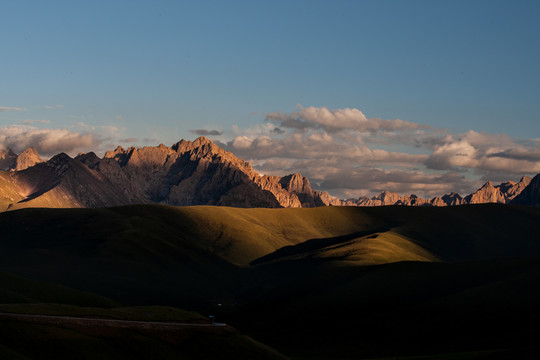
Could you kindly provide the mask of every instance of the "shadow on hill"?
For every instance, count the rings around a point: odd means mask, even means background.
[[[0,269],[35,281],[55,283],[107,297],[124,305],[169,305],[216,316],[218,322],[225,322],[287,354],[300,357],[359,358],[502,350],[508,351],[533,346],[540,335],[540,235],[540,209],[499,205],[485,205],[438,208],[383,207],[377,208],[259,209],[242,209],[204,206],[182,208],[150,205],[100,209],[29,209],[0,214]],[[355,251],[364,256],[373,256],[382,265],[360,266],[335,248]],[[423,251],[447,262],[404,261],[404,255],[421,255]],[[9,291],[43,301],[35,292],[5,287]],[[30,288],[43,289],[34,283],[27,283]]]
[[[296,245],[285,246],[272,253],[259,258],[251,262],[250,265],[253,266],[274,261],[293,256],[303,254],[320,250],[352,241],[359,238],[376,238],[378,233],[389,231],[391,227],[386,227],[372,231],[361,231],[346,235],[327,238],[315,239],[311,239]]]

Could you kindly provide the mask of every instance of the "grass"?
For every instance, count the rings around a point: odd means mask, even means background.
[[[540,332],[538,304],[540,300],[540,209],[524,207],[488,204],[445,208],[401,207],[356,208],[334,207],[307,209],[243,209],[223,207],[173,207],[153,205],[97,209],[26,209],[0,214],[0,268],[9,273],[0,274],[0,298],[20,303],[51,302],[101,308],[101,316],[135,316],[134,307],[123,315],[111,309],[119,305],[98,305],[111,300],[123,306],[173,306],[206,315],[211,314],[289,355],[306,358],[357,358],[423,356],[501,352],[514,352],[533,347]],[[31,311],[33,306],[42,311],[66,311],[66,305],[24,305],[23,311]],[[26,285],[15,286],[20,276],[28,277]],[[143,318],[148,308],[140,308]],[[173,316],[164,312],[164,319]]]

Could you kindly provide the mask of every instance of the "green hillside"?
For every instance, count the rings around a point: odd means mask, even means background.
[[[211,314],[288,355],[300,358],[369,358],[388,356],[430,356],[439,352],[443,356],[497,356],[529,349],[534,352],[535,336],[540,334],[536,305],[540,300],[540,236],[537,230],[540,223],[540,208],[488,204],[445,208],[400,206],[367,208],[330,207],[307,209],[245,209],[222,207],[175,207],[148,205],[101,209],[26,209],[0,214],[0,270],[38,281],[28,285],[29,290],[50,282],[110,299],[124,306],[171,306],[205,314]],[[15,302],[51,301],[6,287],[17,295]],[[95,306],[69,301],[63,304]]]

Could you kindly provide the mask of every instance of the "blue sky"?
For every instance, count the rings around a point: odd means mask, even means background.
[[[37,1],[4,1],[0,3],[0,40],[2,44],[0,74],[0,145],[18,150],[31,144],[47,157],[60,150],[73,154],[94,149],[98,154],[114,146],[170,145],[182,138],[193,139],[202,129],[222,134],[208,136],[252,163],[259,172],[281,174],[300,170],[318,186],[342,197],[372,194],[382,189],[430,194],[452,190],[466,192],[487,179],[500,181],[540,172],[540,21],[540,1],[380,1]],[[379,119],[427,126],[400,126],[390,122],[380,128],[357,125]],[[345,109],[358,109],[365,118]],[[327,108],[331,116],[321,119]],[[285,119],[297,121],[293,127]]]

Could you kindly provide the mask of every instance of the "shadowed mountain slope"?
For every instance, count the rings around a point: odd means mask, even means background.
[[[512,204],[518,204],[534,206],[539,207],[540,205],[540,174],[537,175],[531,180],[529,185],[512,200]]]

